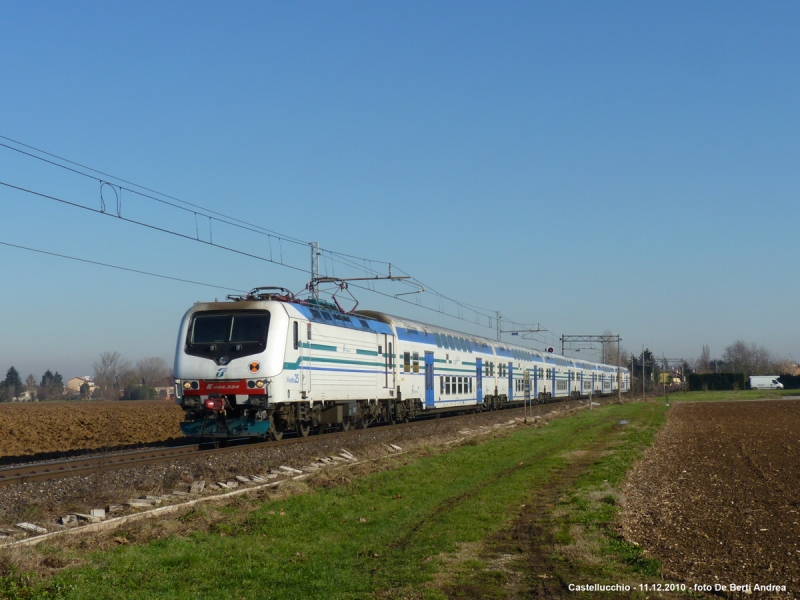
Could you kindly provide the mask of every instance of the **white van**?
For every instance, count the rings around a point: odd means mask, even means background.
[[[749,379],[751,389],[782,389],[784,388],[783,384],[778,381],[778,376],[750,376]]]

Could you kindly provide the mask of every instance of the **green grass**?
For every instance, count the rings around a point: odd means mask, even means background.
[[[630,424],[617,428],[604,438],[605,452],[566,489],[550,511],[540,517],[543,531],[552,531],[552,550],[544,572],[571,583],[613,583],[651,581],[659,577],[661,566],[659,561],[644,556],[640,548],[628,543],[620,537],[615,528],[619,510],[619,490],[632,464],[653,441],[654,435],[664,423],[666,406],[655,403],[640,403],[612,407],[610,414],[630,420]],[[455,566],[456,575],[453,585],[454,589],[480,590],[481,597],[501,599],[508,597],[506,576],[491,578],[498,573],[485,564],[470,562]],[[535,578],[542,573],[531,572],[528,556],[521,556],[516,562],[516,571],[529,573],[528,589],[535,586]],[[585,596],[574,591],[569,597],[581,598]],[[585,597],[593,597],[597,594],[587,593]]]
[[[121,545],[113,550],[93,552],[83,557],[85,566],[69,569],[42,583],[25,580],[22,573],[0,579],[0,593],[9,598],[354,598],[407,596],[412,592],[434,598],[441,594],[427,584],[445,564],[443,557],[467,543],[481,542],[505,526],[519,514],[519,507],[568,462],[567,453],[604,440],[615,440],[614,452],[595,463],[566,498],[571,510],[565,518],[602,533],[617,513],[614,495],[599,503],[587,500],[590,489],[619,485],[634,457],[650,442],[663,417],[664,407],[649,402],[608,406],[557,420],[540,429],[528,428],[478,444],[466,444],[442,454],[435,452],[394,469],[359,478],[347,485],[269,502],[249,501],[255,505],[250,510],[220,509],[229,518],[186,537],[174,536],[141,545]],[[647,574],[658,567],[639,557],[635,549],[612,537],[603,547],[605,565],[624,565]],[[632,426],[619,427],[618,419],[631,419]],[[182,518],[189,523],[193,517],[191,513]]]
[[[664,411],[647,413],[646,420],[642,420],[633,427],[627,428],[614,452],[603,457],[588,471],[579,478],[568,494],[556,506],[554,521],[562,532],[570,531],[573,525],[580,525],[580,538],[599,547],[598,562],[578,565],[584,574],[597,580],[611,582],[619,581],[626,576],[633,581],[640,575],[654,577],[660,574],[660,562],[643,556],[640,548],[626,542],[615,530],[614,524],[618,517],[618,492],[634,460],[640,457],[644,449],[652,444],[654,435],[663,424],[665,419]],[[567,534],[564,542],[568,545],[577,541]]]

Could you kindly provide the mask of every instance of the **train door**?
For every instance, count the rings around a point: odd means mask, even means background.
[[[311,382],[311,372],[310,367],[311,357],[310,355],[311,323],[307,322],[305,325],[306,332],[302,331],[301,323],[295,319],[292,323],[292,334],[293,348],[298,351],[298,372],[300,383],[301,398],[306,398],[310,392]],[[305,342],[302,341],[303,334],[305,334]]]
[[[434,357],[433,352],[427,351],[425,353],[425,397],[426,407],[431,408],[435,407],[434,388]]]
[[[538,399],[538,371],[539,371],[538,367],[534,367],[533,372],[534,372],[533,387],[533,397],[534,399]]]
[[[394,343],[395,339],[393,335],[390,335],[388,344],[389,362],[390,376],[389,380],[391,389],[395,389],[396,385],[396,370],[394,348]]]
[[[526,405],[530,404],[531,398],[531,386],[530,371],[526,368],[523,373],[523,383],[524,401]]]
[[[303,359],[304,367],[301,371],[303,374],[303,392],[310,396],[311,388],[311,379],[312,375],[311,364],[311,350],[312,328],[311,322],[306,322],[306,342],[303,346]]]
[[[379,373],[379,386],[388,389],[394,389],[395,384],[393,344],[394,340],[394,336],[387,334],[383,334],[382,341],[379,335],[379,339],[382,343],[378,345],[378,359],[383,361],[383,373]]]
[[[513,398],[513,394],[514,390],[513,387],[514,383],[513,372],[513,363],[509,361],[508,366],[508,390],[507,397],[509,402],[511,402]]]
[[[554,366],[551,370],[552,384],[551,391],[551,395],[554,397],[558,396],[557,395],[556,382],[556,369]]]
[[[482,385],[483,367],[483,363],[481,358],[476,358],[476,399],[477,403],[482,403],[483,401]]]
[[[567,395],[571,397],[572,390],[572,386],[573,372],[569,370],[567,372]]]

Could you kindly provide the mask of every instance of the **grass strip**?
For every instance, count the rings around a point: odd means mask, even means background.
[[[587,464],[581,464],[575,476],[563,486],[542,491],[547,495],[535,500],[537,490],[532,491],[533,500],[528,510],[534,514],[523,515],[511,535],[506,532],[484,542],[480,551],[462,561],[455,561],[450,568],[452,573],[442,586],[446,597],[475,597],[499,599],[523,597],[556,597],[566,593],[571,597],[596,597],[597,593],[566,592],[568,584],[602,583],[609,584],[628,582],[637,587],[639,582],[659,580],[660,563],[643,555],[640,548],[627,543],[617,532],[615,524],[618,517],[621,485],[633,463],[653,441],[655,434],[665,422],[666,406],[650,402],[610,407],[607,411],[625,424],[615,421],[615,427],[592,440],[594,448]]]
[[[127,545],[82,556],[84,566],[65,570],[42,584],[8,587],[22,576],[1,579],[0,589],[8,598],[344,598],[395,597],[424,594],[433,598],[441,594],[425,586],[444,563],[442,556],[456,551],[461,544],[479,542],[507,525],[519,513],[519,506],[569,462],[567,455],[617,431],[618,418],[639,418],[642,411],[660,412],[662,407],[645,404],[600,407],[555,421],[540,429],[529,428],[479,443],[471,442],[442,454],[432,449],[430,454],[396,468],[356,479],[350,484],[275,501],[249,500],[254,506],[242,511],[234,505],[220,509],[229,519],[187,536],[173,536],[142,545]]]

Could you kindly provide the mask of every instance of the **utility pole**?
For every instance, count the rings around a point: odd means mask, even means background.
[[[617,368],[618,390],[618,402],[621,403],[621,341],[621,337],[617,334]]]
[[[642,398],[644,401],[645,395],[645,388],[646,366],[645,368],[646,361],[644,351],[644,347],[642,344]]]
[[[312,296],[315,300],[319,300],[319,290],[317,284],[319,277],[319,242],[311,242],[309,244],[311,248],[311,276],[310,291]]]
[[[670,370],[670,364],[678,365],[681,369],[682,386],[686,387],[685,386],[685,375],[683,367],[684,362],[684,358],[666,358],[662,352],[662,361],[664,365],[664,369],[667,374]],[[669,400],[668,393],[666,389],[666,380],[664,389],[666,398],[666,405],[669,406]]]
[[[501,318],[501,313],[500,311],[496,311],[496,316],[497,338],[497,342],[501,341],[502,328],[501,324],[502,316]]]
[[[562,356],[564,355],[566,343],[582,343],[584,344],[601,343],[603,348],[607,348],[609,344],[616,342],[617,346],[617,374],[616,374],[618,385],[618,401],[621,402],[621,337],[618,333],[617,335],[562,335],[561,340]],[[604,357],[603,360],[608,360],[612,357]],[[590,409],[592,401],[590,393]]]

